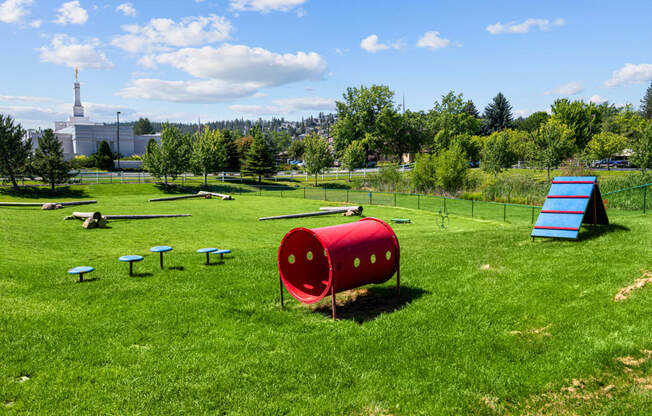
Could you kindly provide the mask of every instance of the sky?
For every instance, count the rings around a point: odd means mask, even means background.
[[[88,1],[0,0],[0,113],[9,114],[26,128],[51,127],[53,121],[67,119],[72,112],[74,68],[79,68],[82,102],[93,121],[113,121],[117,110],[126,122],[143,116],[156,121],[184,122],[281,117],[294,121],[321,112],[332,112],[348,86],[387,84],[395,93],[396,102],[413,111],[428,110],[451,89],[473,100],[480,112],[499,91],[509,98],[516,116],[526,116],[536,111],[547,111],[557,97],[637,106],[652,78],[652,0],[600,1],[559,1],[321,0],[262,0]]]

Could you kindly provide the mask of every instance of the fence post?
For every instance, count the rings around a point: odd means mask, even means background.
[[[534,213],[535,209],[536,208],[532,207],[531,212],[531,224],[534,224]]]
[[[643,188],[643,214],[647,213],[646,212],[646,192],[647,186]]]
[[[420,209],[420,196],[421,195],[417,194],[417,201],[418,209]]]
[[[508,205],[504,204],[504,222],[506,222],[506,206]]]
[[[471,199],[471,216],[473,219],[474,215],[474,201],[475,200]]]
[[[449,213],[447,211],[446,199],[448,198],[444,197],[443,196],[444,200],[444,212],[445,214]]]
[[[370,190],[369,195],[369,204],[372,205],[372,193]]]

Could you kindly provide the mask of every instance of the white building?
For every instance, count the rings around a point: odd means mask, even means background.
[[[118,129],[116,125],[107,125],[103,123],[93,123],[84,113],[84,108],[81,103],[80,92],[80,84],[76,81],[74,85],[74,103],[72,116],[66,121],[55,121],[53,129],[56,137],[62,142],[65,160],[68,160],[80,155],[90,156],[98,151],[102,141],[107,141],[113,153],[118,153]],[[119,153],[125,157],[144,154],[149,140],[153,138],[160,144],[160,134],[134,135],[133,127],[121,125],[119,129]],[[33,147],[38,147],[38,138],[43,134],[42,130],[29,129],[27,133],[27,138],[32,140]]]

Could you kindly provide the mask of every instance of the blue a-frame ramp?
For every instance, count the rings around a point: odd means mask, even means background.
[[[598,185],[597,177],[592,177],[555,177],[531,235],[533,237],[561,238],[570,239],[578,239],[581,224],[609,224],[608,218]]]

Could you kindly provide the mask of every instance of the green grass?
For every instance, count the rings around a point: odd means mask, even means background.
[[[609,210],[613,226],[596,232],[583,229],[581,242],[529,239],[530,226],[452,216],[449,229],[440,230],[437,212],[365,205],[365,214],[383,219],[410,218],[413,223],[392,225],[401,244],[402,299],[394,300],[394,279],[381,286],[371,286],[340,308],[341,320],[331,321],[327,301],[314,310],[290,298],[284,311],[279,308],[276,257],[281,238],[294,226],[319,227],[358,220],[336,216],[257,222],[259,216],[316,210],[322,201],[237,194],[235,201],[199,200],[147,203],[163,193],[153,185],[74,186],[57,200],[92,198],[99,204],[45,212],[37,208],[0,207],[0,413],[55,414],[189,414],[403,415],[521,413],[650,414],[652,393],[640,379],[652,385],[652,359],[626,370],[617,357],[647,357],[641,350],[652,350],[652,286],[637,290],[625,302],[613,302],[614,294],[652,268],[651,216]],[[98,210],[106,214],[153,213],[191,213],[189,218],[110,222],[108,229],[82,230],[80,221],[62,221],[72,210]],[[207,245],[233,249],[223,264],[206,267],[196,249]],[[95,280],[79,284],[65,270],[81,264],[97,268],[86,277]],[[158,257],[147,249],[163,243],[175,247],[166,257],[166,270],[158,269]],[[128,266],[116,260],[123,254],[142,254],[146,260],[135,264],[136,277],[128,277]],[[2,190],[0,200],[33,200],[47,195],[47,190],[25,199]],[[563,389],[579,379],[575,394]],[[584,391],[591,398],[575,397]]]

